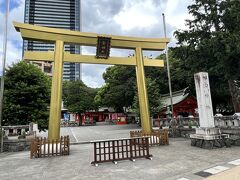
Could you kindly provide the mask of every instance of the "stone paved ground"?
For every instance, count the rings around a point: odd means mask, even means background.
[[[195,173],[216,166],[223,166],[231,169],[238,166],[226,163],[240,158],[240,147],[225,148],[209,150],[202,149],[190,146],[190,141],[182,138],[176,138],[174,139],[170,139],[170,145],[151,148],[150,152],[153,156],[153,160],[143,159],[137,159],[136,162],[126,161],[120,161],[116,166],[112,163],[107,163],[101,164],[97,167],[91,165],[90,163],[93,159],[93,144],[79,144],[71,146],[71,152],[70,156],[53,158],[29,159],[29,152],[7,153],[0,154],[0,180],[11,179],[25,179],[23,180],[46,179],[85,179],[89,180],[94,179],[106,180],[110,179],[114,180],[131,179],[129,180],[144,179],[148,180],[157,179],[174,179],[185,178],[193,180],[199,180],[203,178],[194,174]],[[98,139],[122,137],[127,137],[129,129],[135,129],[138,127],[130,125],[132,126],[105,126],[91,127],[65,128],[62,131],[63,134],[68,132],[74,133],[70,136],[73,140],[84,141]]]
[[[71,127],[62,127],[61,130],[61,135],[70,135],[70,140],[72,143],[81,142],[87,142],[95,140],[108,139],[122,138],[129,137],[129,131],[132,130],[140,130],[140,128],[138,125],[134,124],[131,124],[127,125],[111,125],[91,126]],[[47,137],[47,132],[43,133],[42,131],[39,135]]]

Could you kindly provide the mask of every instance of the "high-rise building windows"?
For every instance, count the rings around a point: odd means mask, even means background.
[[[26,23],[43,26],[49,27],[80,31],[80,0],[25,0],[25,11],[24,22]],[[80,68],[80,64],[74,63],[64,63],[63,80],[79,80],[81,76]],[[54,51],[54,44],[48,44],[41,42],[24,40],[23,46],[23,50],[36,51]],[[80,54],[80,47],[76,45],[65,45],[65,51],[68,51],[73,54]],[[41,68],[45,70],[49,73],[53,71],[48,68]],[[34,63],[37,64],[39,63]]]

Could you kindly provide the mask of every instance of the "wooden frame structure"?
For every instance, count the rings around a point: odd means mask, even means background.
[[[70,151],[70,141],[69,136],[61,136],[61,138],[59,139],[51,140],[44,138],[40,138],[38,137],[32,140],[30,150],[30,158],[38,158],[56,156],[60,156],[69,155]]]
[[[136,67],[137,89],[138,87],[139,102],[142,130],[147,133],[151,133],[151,128],[148,99],[145,78],[144,66],[164,67],[164,63],[163,60],[156,60],[143,58],[142,54],[142,50],[161,50],[165,49],[170,39],[166,38],[142,38],[118,36],[96,34],[94,33],[79,32],[52,28],[44,27],[21,23],[14,22],[15,29],[20,32],[23,39],[55,43],[55,52],[33,52],[28,51],[24,52],[24,60],[35,61],[50,61],[54,62],[52,82],[50,108],[49,126],[48,139],[57,139],[60,135],[60,119],[61,111],[62,89],[62,85],[63,63],[66,62],[85,63],[96,64],[131,65]],[[99,36],[107,37],[111,38],[111,47],[115,48],[135,50],[135,57],[110,57],[107,59],[98,59],[94,56],[74,54],[69,53],[64,51],[64,44],[75,44],[87,46],[97,46],[97,40]]]
[[[135,159],[140,158],[147,158],[151,160],[152,156],[149,151],[149,137],[137,137],[133,138],[113,139],[107,140],[93,141],[94,147],[94,159],[95,160],[90,163],[93,164],[98,167],[98,163],[108,162],[112,162],[116,164],[117,164],[118,161],[123,160],[128,160],[135,161]]]
[[[145,133],[141,131],[130,131],[130,138],[141,137],[149,137],[149,146],[156,146],[165,145],[169,145],[168,130],[164,129],[166,130],[155,130],[150,133]]]

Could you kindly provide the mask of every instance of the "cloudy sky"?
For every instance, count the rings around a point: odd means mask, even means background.
[[[191,4],[193,0],[82,0],[82,16],[83,22],[82,31],[87,32],[94,32],[104,34],[120,35],[144,37],[164,37],[163,29],[162,14],[165,13],[167,26],[167,36],[171,38],[170,46],[174,46],[175,42],[173,36],[173,32],[178,29],[185,29],[185,22],[184,20],[189,18],[187,6]],[[8,33],[7,60],[6,62],[8,66],[15,62],[20,61],[22,56],[22,40],[20,34],[16,32],[12,25],[12,21],[23,22],[24,16],[24,8],[25,0],[10,0],[9,28]],[[83,80],[88,86],[95,87],[100,87],[104,84],[104,80],[102,78],[102,74],[107,67],[103,65],[92,65],[84,64],[82,68],[83,70]],[[2,62],[3,48],[3,36],[5,12],[7,0],[0,0],[0,55],[0,59]],[[131,51],[111,49],[111,56],[128,56]],[[83,54],[95,54],[95,49],[83,47]],[[144,52],[144,55],[149,56],[150,54],[157,55],[156,53],[148,52]]]

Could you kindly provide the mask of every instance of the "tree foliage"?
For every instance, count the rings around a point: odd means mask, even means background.
[[[37,123],[40,130],[45,130],[48,126],[48,119],[49,111],[48,109],[50,97],[50,80],[48,76],[41,72],[41,70],[31,64],[21,61],[6,70],[5,83],[4,97],[3,114],[3,125],[26,125],[32,122]]]
[[[192,79],[194,73],[205,71],[209,73],[214,110],[227,111],[230,104],[230,94],[228,86],[232,82],[240,79],[239,68],[240,70],[240,60],[239,62],[240,53],[240,2],[235,0],[195,0],[195,3],[188,7],[189,12],[192,16],[192,20],[186,20],[187,30],[176,30],[175,35],[178,41],[178,46],[173,50],[174,54],[174,57],[181,60],[180,65],[185,72],[188,72]],[[188,80],[190,77],[186,77]]]
[[[97,108],[95,103],[94,102],[94,97],[96,96],[97,90],[86,86],[82,81],[64,81],[63,86],[63,98],[64,104],[69,111],[75,113],[82,113],[88,110],[94,110]]]
[[[161,103],[159,87],[156,81],[156,79],[146,78],[147,89],[148,93],[149,107],[150,112],[150,116],[153,116],[155,112],[156,113],[160,112],[160,111],[162,107],[162,103]],[[134,111],[138,114],[140,113],[139,108],[139,102],[138,93],[136,92],[134,97],[133,106]]]
[[[194,4],[188,7],[189,13],[193,18],[190,20],[186,20],[187,30],[178,30],[174,33],[178,41],[177,47],[170,49],[169,54],[172,90],[175,91],[189,87],[191,92],[195,92],[194,78],[194,73],[205,71],[209,73],[213,106],[215,112],[228,113],[232,113],[231,95],[236,112],[239,107],[240,97],[238,89],[240,80],[240,63],[239,59],[240,55],[240,2],[235,0],[195,0]],[[95,100],[108,106],[113,106],[120,111],[124,107],[132,106],[133,98],[136,105],[136,86],[135,69],[132,67],[114,66],[107,69],[107,71],[103,74],[106,84],[99,92]],[[155,82],[154,88],[158,89],[160,94],[164,94],[169,92],[168,85],[167,69],[166,66],[163,68],[145,67],[145,72],[147,79]],[[165,59],[165,54],[161,54],[158,58]]]
[[[132,104],[135,92],[135,86],[136,82],[135,71],[134,67],[124,66],[112,66],[108,68],[107,68],[106,72],[103,75],[106,85],[103,86],[100,90],[95,98],[95,101],[100,102],[103,106],[114,107],[116,111],[121,112],[123,112],[123,107],[127,107],[132,106]]]
[[[113,107],[119,112],[124,112],[124,107],[126,108],[130,107],[134,108],[139,113],[138,106],[138,97],[136,83],[136,73],[134,67],[124,66],[110,66],[103,75],[103,77],[106,83],[98,92],[97,96],[95,98],[95,102],[98,102],[100,106],[102,105],[106,106]],[[147,82],[148,92],[150,107],[150,112],[156,112],[159,107],[160,103],[160,95],[159,86],[157,80],[160,78],[155,78],[156,74],[153,73],[155,68],[153,69],[148,69]],[[152,76],[156,79],[151,79]]]
[[[172,50],[169,50],[169,61],[171,76],[171,81],[172,89],[173,91],[177,91],[185,88],[189,86],[191,86],[192,76],[190,78],[190,76],[189,72],[185,70],[182,64],[181,60],[174,58],[173,55]],[[165,61],[165,66],[162,68],[150,67],[146,67],[145,70],[146,77],[156,81],[157,87],[159,90],[160,94],[165,94],[169,93],[168,80],[167,72],[166,59],[166,55],[164,54],[162,54],[158,56],[157,59],[161,59]]]

